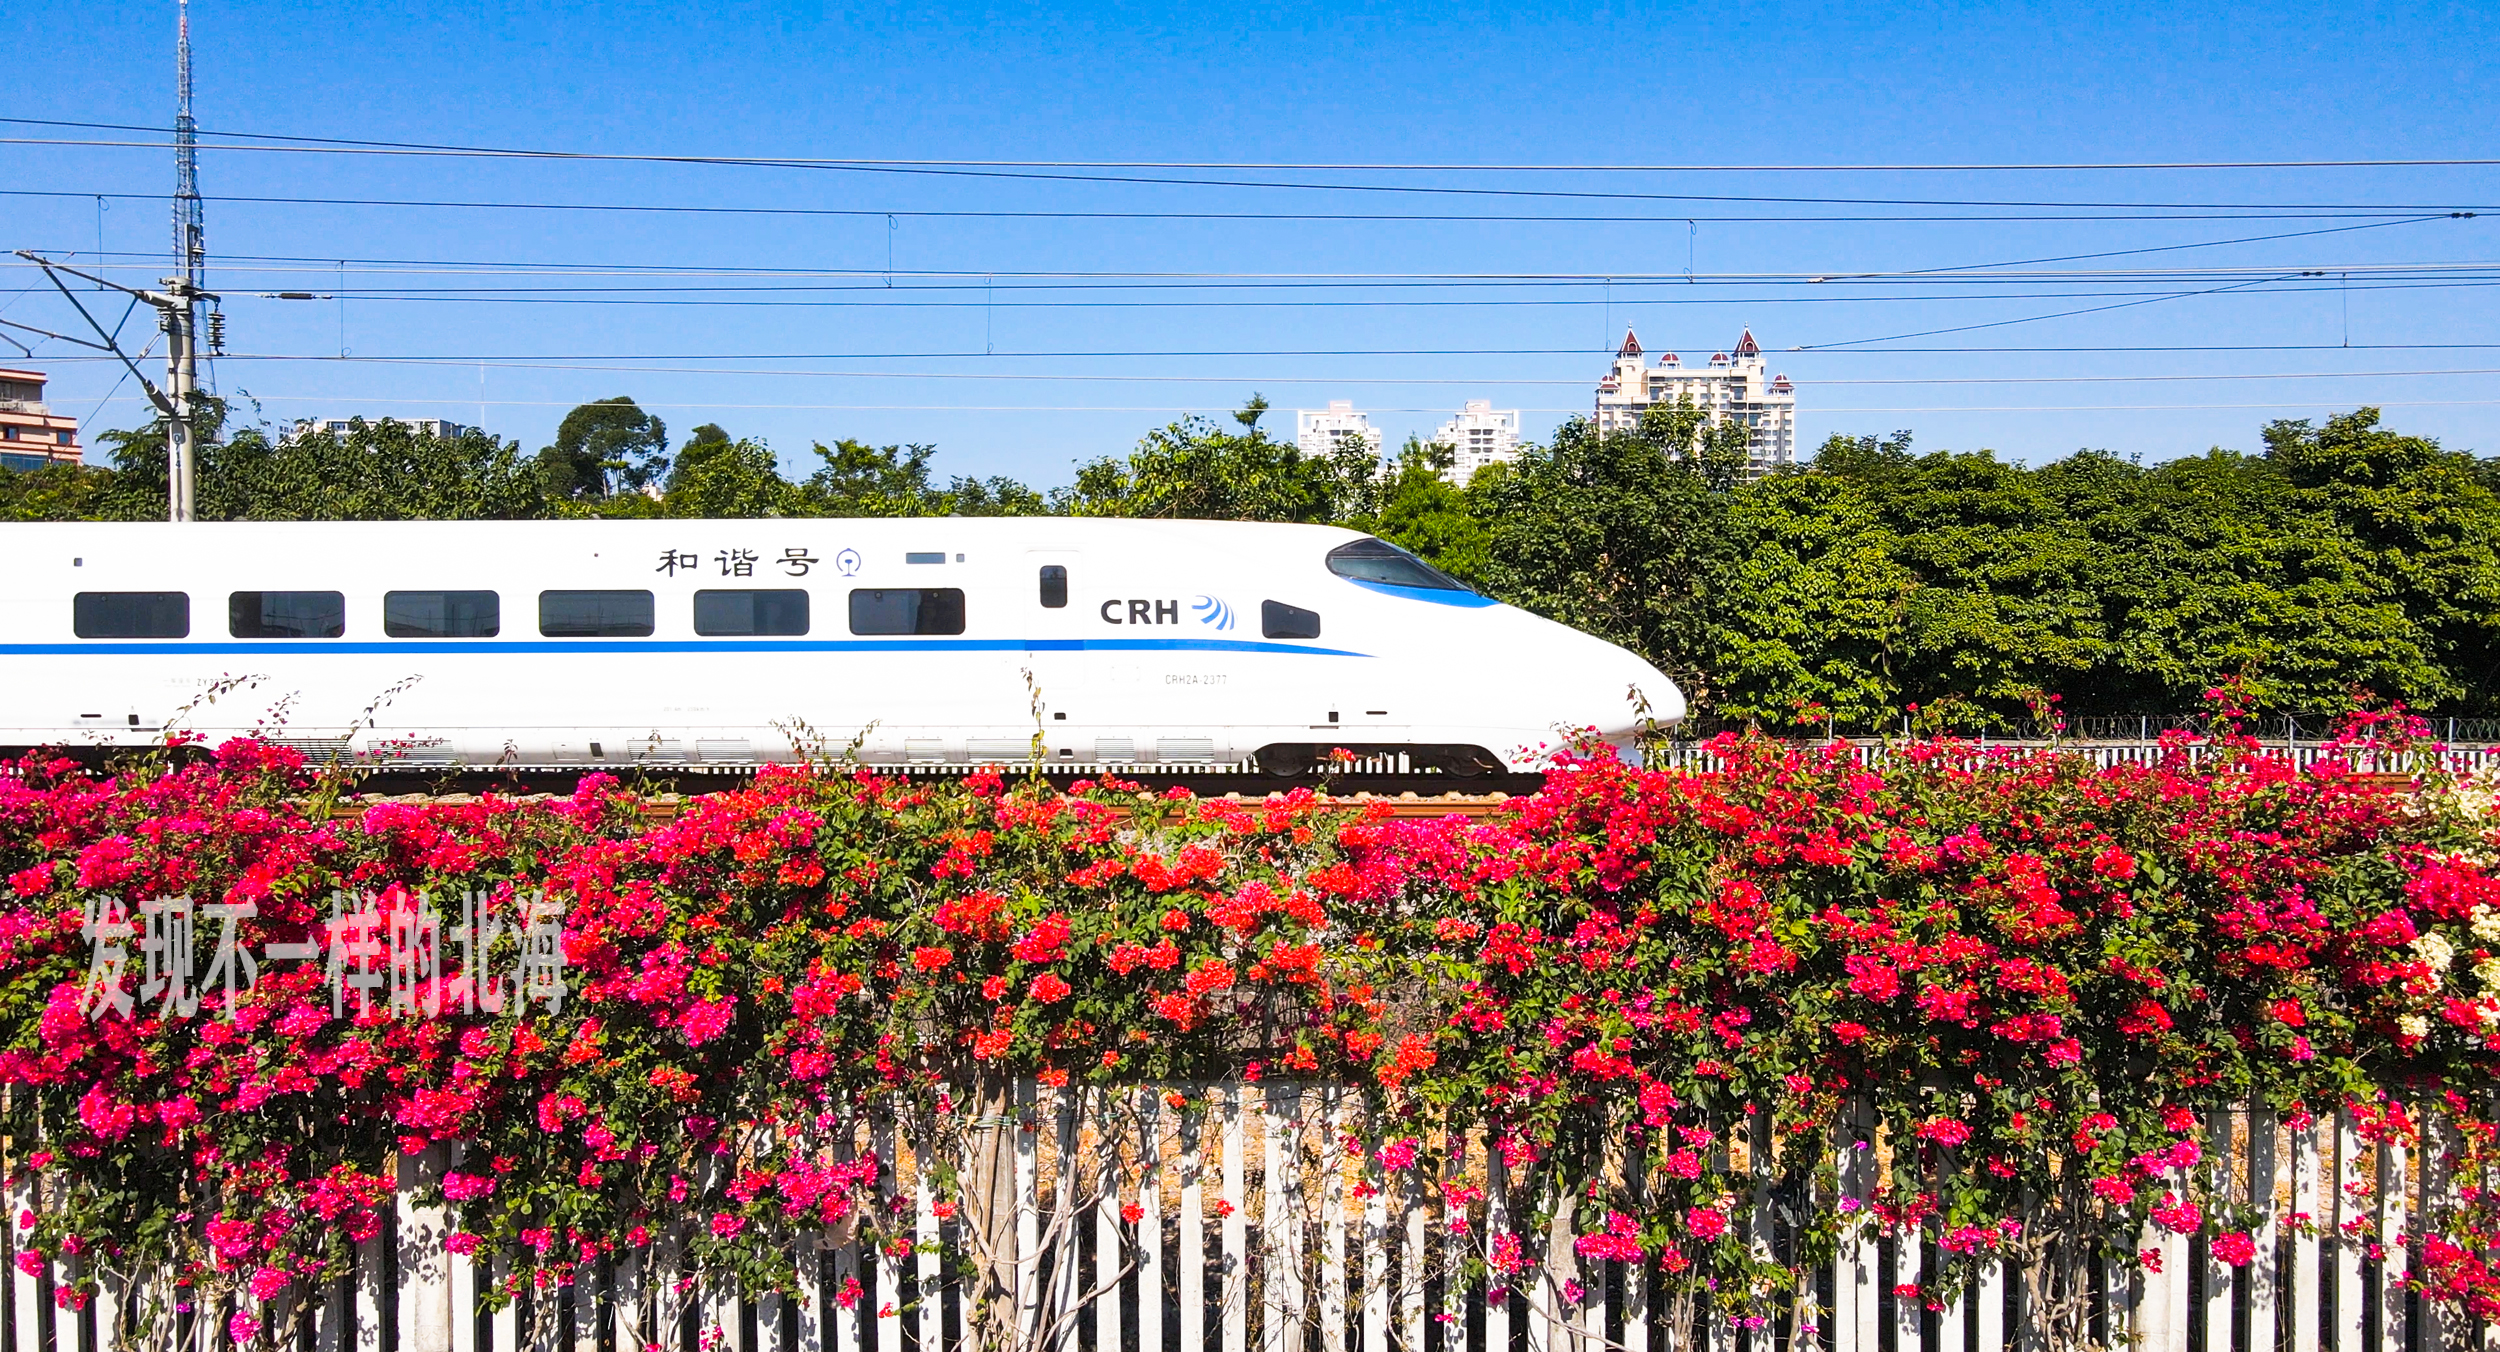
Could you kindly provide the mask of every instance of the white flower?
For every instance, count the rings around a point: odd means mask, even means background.
[[[2417,1038],[2426,1037],[2431,1029],[2427,1017],[2415,1013],[2398,1016],[2397,1023],[2399,1031],[2405,1036]]]
[[[2486,990],[2500,988],[2500,957],[2485,958],[2473,967],[2473,974]]]
[[[2471,927],[2476,938],[2487,943],[2500,943],[2500,911],[2484,904],[2476,904],[2471,913]]]
[[[2433,930],[2421,934],[2411,941],[2410,946],[2417,959],[2431,967],[2434,972],[2446,972],[2452,964],[2455,956],[2454,946],[2442,935]]]

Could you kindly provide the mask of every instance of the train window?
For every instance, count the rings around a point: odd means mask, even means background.
[[[655,626],[654,594],[646,590],[548,590],[539,594],[539,631],[543,636],[560,638],[643,637],[653,634]]]
[[[1267,599],[1262,605],[1262,632],[1266,639],[1317,639],[1321,632],[1321,620],[1318,612]]]
[[[1044,565],[1039,570],[1039,593],[1040,605],[1045,608],[1065,608],[1068,603],[1067,569],[1060,565]]]
[[[945,553],[941,551],[929,552],[906,552],[906,565],[938,565],[946,562]]]
[[[343,594],[333,591],[237,591],[229,596],[229,635],[239,638],[337,638],[344,633],[345,608]]]
[[[384,633],[394,638],[466,638],[498,636],[500,629],[500,606],[498,592],[481,590],[462,591],[391,591],[384,598]]]
[[[82,592],[75,594],[73,606],[74,631],[77,637],[96,639],[153,638],[186,638],[189,631],[189,599],[184,592]]]
[[[912,588],[904,589],[856,589],[849,593],[849,629],[855,635],[951,635],[965,632],[965,603],[963,590],[953,588]]]
[[[800,636],[810,632],[809,592],[798,589],[697,590],[694,597],[694,629],[699,636]]]
[[[1467,591],[1471,589],[1397,546],[1376,538],[1367,537],[1338,546],[1325,556],[1331,573],[1354,580],[1421,589]]]

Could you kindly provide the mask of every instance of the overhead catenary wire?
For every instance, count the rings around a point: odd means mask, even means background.
[[[370,143],[290,145],[225,143],[200,145],[199,149],[230,153],[321,154],[507,159],[592,163],[639,163],[786,169],[850,173],[1186,188],[1210,188],[1544,200],[1586,200],[2004,208],[2103,207],[2115,209],[2292,207],[2304,204],[2272,203],[2062,202],[2016,199],[1953,199],[1634,192],[1378,183],[1335,183],[1236,179],[1156,177],[1143,175],[975,168],[945,168],[788,158],[623,154],[426,146],[418,143]],[[170,148],[167,142],[23,137],[4,137],[0,145],[159,150]],[[2491,206],[2441,203],[2376,204],[2391,211],[2492,211]]]
[[[2341,207],[2303,207],[2279,211],[2172,210],[2156,212],[2122,212],[2092,207],[2093,214],[1989,213],[1724,215],[1652,214],[1305,212],[1268,211],[849,208],[702,204],[547,202],[228,194],[203,196],[202,201],[220,204],[380,208],[873,219],[887,217],[921,219],[1345,222],[1534,224],[1673,224],[2057,223],[2346,219],[2421,216],[2424,212],[2358,204]],[[162,193],[110,193],[41,189],[0,189],[2,197],[169,201]]]
[[[1614,175],[1697,171],[1708,172],[1816,173],[1963,170],[2277,169],[2423,167],[2428,161],[2256,161],[2158,165],[1688,166],[1666,165],[1391,165],[1117,161],[823,161],[796,158],[586,154],[497,147],[470,147],[212,132],[208,136],[237,144],[208,149],[269,149],[477,155],[511,159],[706,163],[773,168],[999,170],[964,176],[1091,184],[1139,183],[1160,188],[1273,188],[1333,192],[1442,192],[1486,196],[1616,199],[1629,202],[1748,204],[1795,208],[1787,213],[1698,218],[1686,207],[1672,215],[1573,213],[1570,209],[1464,212],[1190,211],[897,209],[659,203],[443,202],[387,199],[246,197],[211,199],[297,207],[363,205],[563,211],[631,211],[670,214],[1027,219],[1365,221],[1498,222],[1571,221],[1654,224],[1691,219],[1801,222],[1896,219],[1863,212],[1838,214],[1860,206],[1898,206],[1926,213],[1896,217],[1906,223],[2010,218],[2019,211],[2053,224],[2102,220],[2284,219],[2300,210],[2327,228],[2003,261],[1866,272],[1660,273],[1644,278],[1619,272],[1415,273],[1127,272],[966,267],[960,270],[845,269],[411,260],[219,259],[228,274],[266,271],[274,280],[296,271],[358,277],[372,284],[334,287],[324,299],[441,304],[678,305],[814,305],[866,308],[835,293],[875,288],[887,293],[873,302],[904,307],[1012,309],[1148,309],[1232,306],[1351,308],[1571,305],[1607,303],[1569,292],[1614,286],[1616,307],[1751,304],[1828,304],[1882,301],[2055,300],[2102,302],[2089,308],[1854,340],[1863,347],[1835,352],[1831,344],[1797,344],[1785,350],[1801,357],[1818,349],[1835,355],[2083,353],[2456,352],[2500,350],[2500,343],[2290,344],[2178,344],[2154,346],[2024,345],[1918,345],[1920,339],[2012,324],[2050,322],[2100,310],[2206,296],[2247,294],[2288,295],[2322,288],[2299,273],[2329,270],[2359,279],[2362,291],[2423,290],[2500,285],[2500,263],[2487,261],[2320,264],[2313,267],[2056,267],[2199,249],[2259,244],[2311,235],[2451,219],[2487,207],[2429,203],[2416,207],[2365,202],[2227,202],[2013,201],[2014,193],[1986,197],[1644,193],[1563,191],[1573,184],[1531,189],[1482,184],[1395,183],[1240,182],[1217,177],[1134,177],[1126,173],[1045,172],[1054,170],[1183,171],[1229,174],[1337,173],[1481,175],[1495,173],[1553,174],[1571,172]],[[1059,358],[1073,362],[1228,357],[1263,357],[1324,359],[1571,356],[1611,355],[1611,349],[1568,347],[1397,347],[1392,340],[1380,346],[1317,350],[1261,349],[1254,342],[1225,350],[1149,342],[1102,350],[990,352],[979,342],[962,349],[804,353],[706,353],[583,357],[552,361],[488,355],[341,356],[265,353],[234,358],[253,362],[355,361],[414,365],[447,362],[485,368],[654,372],[681,370],[709,375],[730,375],[737,363],[855,362],[886,359],[950,365],[969,359],[994,359],[1009,367]],[[887,378],[935,380],[1160,380],[1164,377],[1001,370],[892,372]],[[1316,385],[1426,384],[1408,377],[1354,378],[1341,374],[1325,377],[1206,377],[1219,380]],[[2064,380],[2203,379],[2351,379],[2359,374],[2316,373],[2069,377]],[[1587,386],[1586,380],[1436,379],[1434,384]],[[1801,388],[1881,382],[1793,378]],[[1642,284],[1679,291],[1680,295],[1625,295]],[[2026,383],[2026,377],[1966,377],[1967,383]],[[90,130],[159,131],[111,124],[74,124]],[[481,285],[425,286],[419,279],[471,280]],[[132,255],[136,267],[162,266],[156,255]],[[2169,197],[2252,195],[2201,191],[2158,195]],[[2500,160],[2438,161],[2455,166],[2500,165]],[[239,145],[254,140],[303,142],[287,147]],[[0,195],[29,198],[46,195],[30,190],[0,190]],[[755,373],[797,377],[798,371],[757,367]],[[2439,372],[2377,372],[2388,377],[2435,376]],[[2089,198],[2094,193],[2037,193],[2037,197]],[[828,376],[872,378],[869,372],[827,371]],[[2490,375],[2477,368],[2455,372],[2452,378]],[[36,119],[0,119],[40,125],[73,125]],[[404,289],[381,281],[387,276],[410,279]],[[1520,362],[1527,369],[1554,369],[1553,363]],[[563,281],[564,285],[533,285],[536,276]],[[2042,286],[2068,286],[2098,290],[2044,291]],[[1712,342],[1649,345],[1709,348]],[[2236,405],[2177,405],[2164,407],[2240,407]],[[93,200],[94,193],[56,194]],[[1156,201],[1130,193],[1129,200]]]
[[[1313,299],[1047,300],[769,299],[708,295],[714,288],[667,289],[671,294],[611,295],[606,288],[583,289],[600,294],[515,294],[504,288],[360,291],[263,295],[260,299],[345,299],[363,302],[516,305],[993,310],[1348,309],[1591,307],[1771,306],[2076,299],[2139,295],[2167,298],[2245,294],[2272,296],[2318,292],[2348,293],[2491,288],[2500,285],[2500,279],[2372,283],[2354,288],[2329,284],[2272,286],[2262,293],[2204,292],[2002,292],[1951,295],[1794,296],[1731,296],[1616,295],[1611,301],[1588,297],[1517,297]],[[811,288],[725,288],[741,292],[776,290],[811,292],[838,290],[887,295],[887,289],[873,287]],[[661,288],[632,288],[644,294]]]
[[[596,362],[877,360],[1088,359],[1247,357],[1319,358],[1501,356],[1605,356],[1610,349],[1581,347],[1517,348],[1179,349],[1127,349],[1015,351],[929,350],[910,352],[719,353],[639,354],[421,354],[349,355],[286,353],[226,353],[220,361],[444,363],[464,365],[542,362],[565,359]],[[2370,351],[2500,351],[2500,342],[2447,342],[2443,343],[2082,345],[1838,348],[1815,351],[1802,355],[1872,357],[1911,355],[2094,354],[2155,354]],[[73,362],[102,359],[68,356],[51,360]]]
[[[2447,167],[2500,166],[2496,158],[2336,159],[2207,161],[1803,163],[1719,164],[1695,163],[1549,163],[1199,161],[1104,160],[891,159],[785,157],[725,157],[723,162],[795,163],[886,166],[947,166],[1037,168],[1200,169],[1260,171],[1433,172],[1926,172],[2093,171]],[[495,149],[426,143],[219,130],[204,133],[242,139],[356,147],[408,148],[564,158],[627,158],[677,162],[690,158],[682,155],[609,155],[604,153]],[[0,123],[172,134],[170,126],[0,116]]]
[[[1672,285],[1678,290],[1700,285],[1810,285],[1820,287],[1907,283],[1963,284],[2158,281],[2190,283],[2309,272],[2374,277],[2500,274],[2500,260],[2316,261],[2295,265],[2261,264],[2095,269],[1993,268],[1939,269],[1676,272],[1596,271],[1489,271],[1477,272],[1157,270],[1136,269],[870,268],[683,264],[570,263],[540,260],[447,260],[225,255],[218,260],[226,271],[416,276],[709,277],[862,280],[892,276],[925,287],[950,284],[956,289],[1014,288],[1046,283],[1107,289],[1114,284],[1171,288],[1188,285],[1336,287],[1404,285]],[[155,255],[121,255],[149,261],[109,266],[126,270],[154,266]],[[0,268],[33,266],[0,262]]]
[[[529,361],[495,363],[492,369],[746,377],[1020,383],[1288,385],[1381,387],[1593,387],[1594,381],[1582,378],[1514,377],[1439,377],[1249,374],[1151,374],[802,370],[771,368],[668,367],[589,362]],[[2500,367],[2325,372],[2243,372],[2119,374],[2065,376],[1792,377],[1798,389],[1841,387],[2043,385],[2420,378],[2500,375]],[[471,360],[433,358],[353,357],[350,362],[373,365],[472,366]]]
[[[1218,415],[1231,412],[1230,407],[1214,403],[1147,405],[1018,405],[815,403],[750,403],[695,400],[637,399],[637,407],[761,411],[1036,413],[1110,413],[1167,415]],[[1816,409],[1817,415],[2009,412],[2123,412],[2276,409],[2286,407],[2281,401],[2257,403],[2090,404],[2058,406],[2016,405],[1836,406]],[[441,405],[442,399],[321,395],[260,395],[253,396],[256,401],[335,404],[343,402]],[[2469,407],[2500,406],[2500,399],[2370,401],[2372,407]],[[485,407],[564,408],[578,406],[574,400],[486,400]],[[1447,414],[1447,406],[1372,407],[1365,412],[1388,414]],[[1520,408],[1523,413],[1572,415],[1587,413],[1587,405]],[[2317,408],[2340,406],[2329,402],[2315,402]],[[116,402],[143,402],[134,395]],[[480,402],[472,398],[454,401],[474,405]]]

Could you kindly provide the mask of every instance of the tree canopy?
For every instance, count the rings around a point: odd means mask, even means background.
[[[577,405],[559,424],[555,444],[540,451],[539,460],[550,494],[571,499],[601,499],[613,492],[639,492],[666,478],[669,472],[666,424],[657,416],[640,409],[628,395]]]

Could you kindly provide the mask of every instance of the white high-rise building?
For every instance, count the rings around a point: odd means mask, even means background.
[[[1517,459],[1520,428],[1520,410],[1495,410],[1488,400],[1468,400],[1457,414],[1434,433],[1433,443],[1451,448],[1456,458],[1444,477],[1463,485],[1484,465]]]
[[[1306,455],[1326,456],[1349,443],[1358,443],[1377,456],[1383,443],[1382,433],[1371,425],[1368,414],[1355,410],[1350,400],[1330,400],[1326,410],[1297,410],[1297,448]]]
[[[1663,353],[1657,366],[1645,365],[1643,350],[1630,330],[1608,375],[1598,383],[1595,401],[1595,427],[1601,432],[1636,430],[1647,408],[1689,400],[1715,424],[1737,422],[1749,427],[1749,477],[1759,477],[1795,463],[1795,392],[1787,376],[1769,374],[1760,347],[1747,328],[1733,352],[1713,353],[1706,368],[1683,368],[1676,353]]]
[[[446,439],[454,439],[479,429],[436,418],[405,419],[384,416],[365,419],[369,426],[378,427],[383,424],[396,423],[418,435]],[[292,435],[301,436],[316,432],[325,432],[334,436],[344,437],[351,431],[351,420],[344,418],[305,418],[294,422]]]

